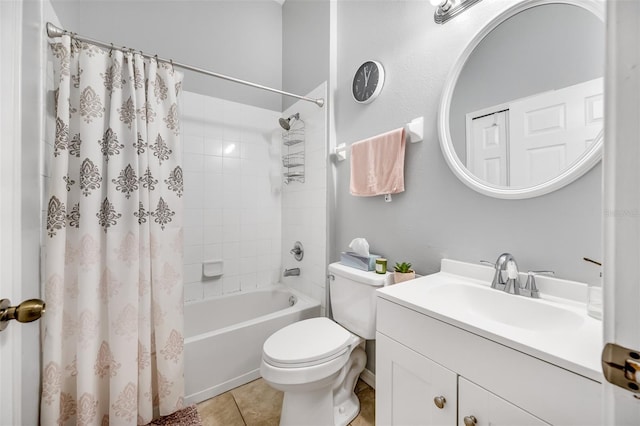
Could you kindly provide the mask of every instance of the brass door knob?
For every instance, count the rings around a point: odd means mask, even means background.
[[[477,424],[477,419],[475,418],[476,417],[472,415],[470,416],[465,416],[463,419],[464,425],[467,426],[473,426]]]
[[[14,319],[20,322],[25,323],[34,321],[40,318],[45,311],[45,302],[39,299],[32,299],[26,300],[17,306],[11,306],[11,303],[9,299],[0,299],[0,331],[4,330],[7,326],[9,321]]]
[[[434,404],[438,407],[436,408],[442,409],[444,408],[446,401],[445,397],[443,396],[436,396],[438,397],[434,397]]]

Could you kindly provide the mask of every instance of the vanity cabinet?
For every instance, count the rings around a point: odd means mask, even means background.
[[[542,426],[548,424],[523,410],[467,380],[439,364],[378,332],[376,346],[376,380],[377,384],[376,411],[377,424],[382,425],[413,426],[436,425],[455,425],[466,426],[465,419],[468,424],[485,425],[499,425]]]
[[[376,423],[381,426],[394,425],[465,425],[465,416],[469,425],[473,425],[471,415],[479,425],[600,425],[601,384],[595,381],[499,343],[392,301],[378,297],[377,310],[376,375]],[[446,402],[438,409],[435,399],[442,396]]]
[[[457,425],[461,426],[474,425],[480,426],[487,425],[549,426],[548,424],[529,413],[501,398],[460,376],[458,378],[458,408],[459,416]]]
[[[376,339],[376,423],[381,425],[423,426],[428,424],[433,425],[456,425],[457,405],[457,374],[447,369],[416,352],[378,332]]]

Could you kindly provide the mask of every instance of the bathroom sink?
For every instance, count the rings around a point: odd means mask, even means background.
[[[438,310],[442,311],[449,310],[450,316],[471,321],[476,325],[483,321],[492,322],[501,326],[517,328],[525,331],[554,332],[575,329],[583,323],[584,317],[575,311],[572,307],[537,299],[527,298],[505,293],[483,285],[466,283],[445,279],[429,287],[424,295],[438,305]]]
[[[511,294],[490,287],[494,271],[491,267],[443,259],[440,272],[378,290],[378,296],[422,313],[431,317],[572,371],[597,381],[601,380],[600,356],[602,337],[602,322],[587,315],[586,303],[587,295],[586,284],[548,277],[537,277],[540,299]],[[526,278],[521,274],[521,281]]]

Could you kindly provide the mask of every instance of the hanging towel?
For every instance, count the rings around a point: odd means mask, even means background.
[[[372,196],[404,192],[404,168],[405,146],[405,135],[404,128],[400,128],[368,139],[353,143],[351,147],[351,170],[350,191],[353,196]]]

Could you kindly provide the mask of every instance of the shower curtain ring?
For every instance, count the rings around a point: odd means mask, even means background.
[[[173,73],[175,73],[175,70],[173,61],[170,57],[170,61],[172,72]]]
[[[113,43],[110,43],[111,47],[109,51],[109,57],[111,57],[113,52],[114,47]]]

